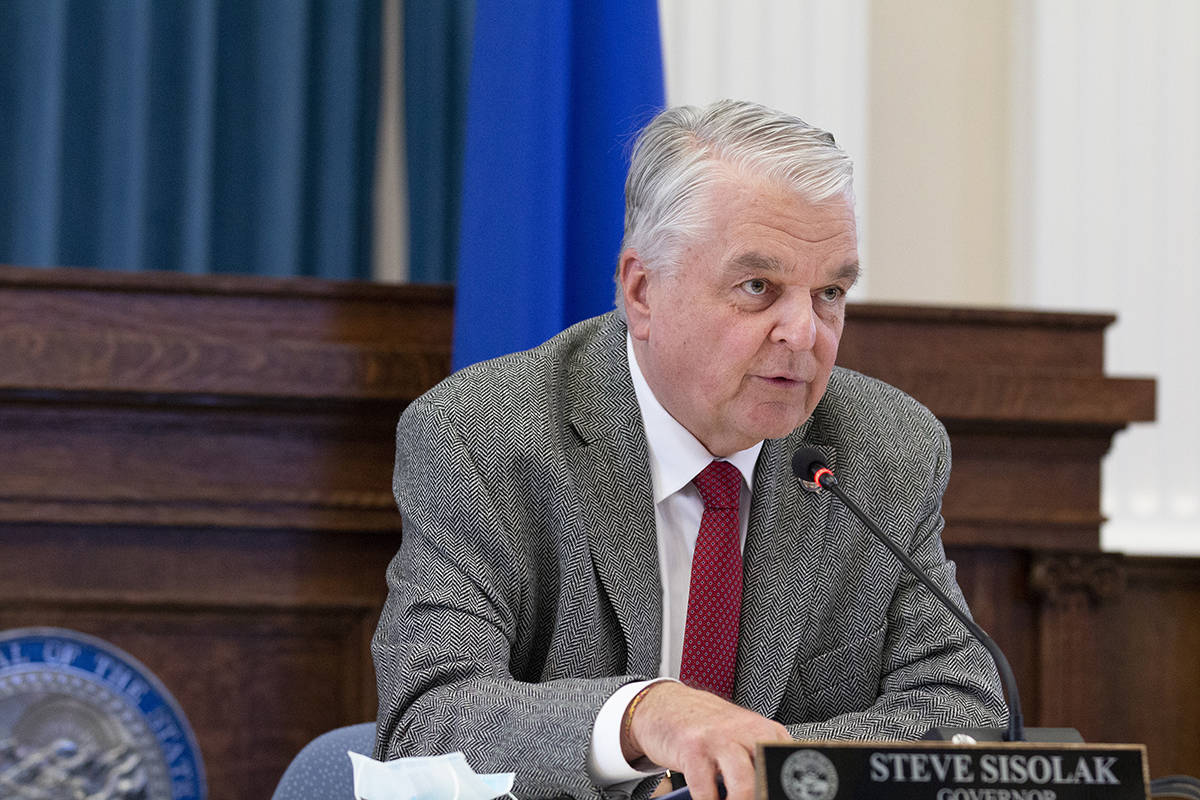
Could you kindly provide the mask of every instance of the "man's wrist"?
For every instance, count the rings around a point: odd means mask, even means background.
[[[597,786],[607,786],[631,780],[636,780],[662,772],[661,768],[645,759],[635,759],[633,764],[624,757],[622,749],[623,727],[628,708],[635,696],[645,688],[658,682],[674,680],[670,678],[660,678],[626,684],[616,691],[602,707],[595,721],[588,757],[588,774]]]
[[[622,754],[626,761],[631,764],[645,755],[638,746],[632,735],[632,727],[634,716],[640,703],[659,681],[651,681],[641,688],[630,701],[626,707],[622,718],[620,740]]]

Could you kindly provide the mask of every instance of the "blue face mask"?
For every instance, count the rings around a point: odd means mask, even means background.
[[[401,758],[382,763],[357,753],[348,752],[354,768],[354,784],[356,800],[489,800],[510,793],[515,773],[477,774],[472,770],[461,751],[438,756]]]

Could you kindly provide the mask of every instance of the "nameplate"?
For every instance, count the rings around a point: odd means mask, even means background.
[[[960,745],[937,742],[822,742],[759,745],[757,760],[757,800],[849,800],[853,798],[927,800],[1148,800],[1148,768],[1144,745],[1005,743]]]

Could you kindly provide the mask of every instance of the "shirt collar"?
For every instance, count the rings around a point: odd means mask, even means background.
[[[653,488],[653,497],[655,505],[682,489],[715,458],[686,428],[671,416],[659,402],[643,376],[634,354],[631,335],[627,333],[626,338],[628,362],[632,381],[645,429]],[[748,489],[752,491],[754,468],[763,443],[761,441],[748,448],[724,458],[739,470]]]

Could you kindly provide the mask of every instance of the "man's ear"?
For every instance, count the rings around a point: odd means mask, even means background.
[[[638,340],[648,339],[651,310],[649,299],[649,272],[636,250],[631,248],[623,251],[619,258],[619,277],[624,303],[628,328],[632,337]]]

